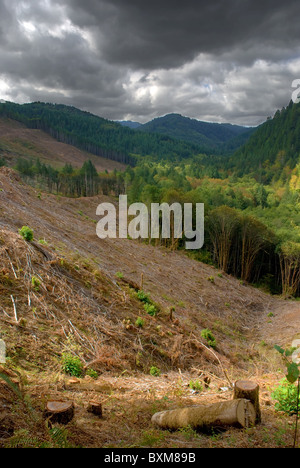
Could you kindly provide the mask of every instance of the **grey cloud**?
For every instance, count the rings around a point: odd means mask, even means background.
[[[181,65],[201,53],[223,54],[230,48],[239,46],[241,59],[246,60],[255,43],[256,57],[265,58],[264,47],[286,51],[299,47],[298,34],[298,24],[299,4],[298,0],[278,1],[263,0],[259,1],[247,0],[216,0],[209,2],[202,0],[186,0],[185,3],[172,0],[144,2],[142,6],[140,0],[87,0],[83,3],[78,0],[67,1],[69,15],[75,23],[83,27],[94,26],[93,31],[106,60],[110,62],[141,68],[168,68]],[[253,60],[252,53],[249,60]]]
[[[175,112],[204,120],[229,121],[251,125],[260,123],[279,108],[287,105],[291,96],[291,81],[300,77],[300,50],[298,24],[300,8],[298,0],[279,1],[275,0],[216,0],[209,2],[202,0],[154,0],[141,4],[140,0],[39,0],[32,2],[28,0],[1,0],[0,5],[0,100],[1,96],[1,79],[7,95],[17,102],[40,100],[70,104],[111,119],[130,118],[144,122],[160,115]]]

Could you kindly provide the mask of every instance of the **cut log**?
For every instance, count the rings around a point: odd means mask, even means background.
[[[163,429],[173,430],[177,430],[181,428],[190,427],[196,430],[205,431],[212,429],[223,429],[231,426],[245,428],[254,426],[256,415],[255,409],[250,401],[243,399],[236,399],[214,404],[210,406],[200,406],[190,407],[157,413],[152,418],[153,423]]]
[[[75,411],[74,410],[74,406],[73,402],[53,401],[49,401],[46,406],[46,409],[44,415],[51,423],[65,425],[69,423],[73,419]]]
[[[253,381],[240,380],[235,383],[234,388],[234,399],[246,399],[250,401],[253,405],[255,409],[256,414],[255,423],[260,425],[261,419],[261,413],[259,399],[259,385]]]
[[[94,401],[91,401],[88,406],[88,407],[87,411],[92,414],[99,417],[100,418],[102,418],[103,414],[102,408],[102,404]]]

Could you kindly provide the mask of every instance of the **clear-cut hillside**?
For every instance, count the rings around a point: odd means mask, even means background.
[[[40,422],[46,399],[70,399],[75,402],[76,418],[68,428],[69,442],[83,447],[122,446],[174,446],[174,436],[154,430],[150,422],[153,412],[178,406],[208,403],[231,398],[229,385],[237,378],[257,379],[261,386],[264,427],[252,434],[258,445],[267,445],[264,429],[276,434],[278,423],[269,400],[269,386],[275,382],[279,365],[273,344],[289,344],[299,330],[299,302],[281,301],[222,273],[213,268],[190,259],[182,252],[175,252],[130,240],[100,240],[96,235],[96,209],[99,203],[108,199],[104,197],[69,199],[39,192],[25,184],[12,169],[0,168],[0,329],[7,346],[8,366],[23,383],[23,390],[33,401],[35,419],[30,420],[32,408],[12,402],[12,425],[19,430],[19,446],[37,444],[30,437],[45,442],[49,436]],[[62,373],[61,358],[66,351],[80,356],[86,367],[97,371],[98,378],[71,379]],[[176,447],[210,446],[210,439],[192,433],[188,440],[185,433],[177,433]],[[155,318],[147,314],[136,294],[142,283],[144,290],[157,305],[159,312]],[[86,412],[87,403],[92,400],[103,402],[105,420],[98,420]],[[34,230],[34,242],[26,242],[17,231],[26,224]],[[213,350],[201,335],[202,329],[210,329],[217,341]],[[243,446],[251,445],[246,434],[228,431]],[[189,384],[196,381],[202,382],[202,391],[195,394]],[[160,370],[161,376],[150,375],[151,367]],[[284,437],[292,437],[287,430]],[[156,442],[150,441],[150,434]]]
[[[67,164],[71,164],[76,168],[81,168],[85,161],[89,159],[91,160],[99,172],[118,170],[124,170],[126,166],[116,161],[113,161],[81,150],[73,146],[59,142],[46,133],[41,130],[34,129],[30,129],[21,123],[14,120],[4,118],[0,118],[0,157],[4,157],[11,165],[15,163],[18,158],[38,158],[43,162],[56,168],[60,168]]]

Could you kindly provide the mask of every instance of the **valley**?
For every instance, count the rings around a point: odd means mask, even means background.
[[[69,140],[61,134],[58,139],[41,128],[32,128],[3,114],[0,123],[0,205],[0,334],[6,345],[7,364],[0,366],[0,435],[0,447],[10,447],[159,448],[219,448],[290,447],[293,443],[295,417],[276,410],[273,392],[285,376],[286,370],[283,360],[273,346],[290,348],[294,339],[300,339],[300,311],[297,257],[280,256],[278,248],[284,240],[295,248],[299,242],[298,223],[299,208],[298,167],[280,158],[280,175],[274,159],[257,175],[254,169],[239,175],[230,172],[235,156],[199,154],[194,147],[188,146],[190,153],[180,158],[182,147],[169,140],[161,155],[136,154],[133,166],[124,163],[133,157],[133,153],[114,152],[112,159],[88,152],[62,140]],[[205,202],[207,227],[204,250],[187,253],[180,242],[122,239],[98,239],[96,207],[103,202],[117,204],[119,195],[126,192],[131,202],[140,201],[148,205],[154,202]],[[231,399],[234,382],[239,379],[256,381],[260,387],[262,424],[250,429],[231,428],[219,434],[205,434],[186,428],[173,433],[161,430],[152,424],[151,418],[155,412],[181,407],[215,403]],[[76,415],[66,427],[52,428],[44,424],[45,403],[52,400],[73,401]],[[216,239],[222,240],[221,231],[212,231],[223,219],[235,226],[234,236],[221,255]],[[92,401],[102,405],[102,419],[86,411]],[[291,277],[281,278],[283,259],[291,269]],[[26,240],[19,230],[26,225],[34,238]],[[68,118],[68,112],[78,113],[63,107],[63,114],[55,114],[55,119]],[[20,390],[22,396],[6,383],[11,378]],[[175,153],[165,157],[166,149],[175,148]],[[111,130],[106,122],[101,138]],[[255,132],[248,144],[254,147]],[[253,262],[244,252],[253,254]],[[67,194],[75,188],[74,196]]]
[[[0,174],[1,301],[0,312],[1,334],[7,344],[8,367],[17,374],[25,393],[29,395],[34,409],[25,408],[26,418],[21,417],[24,407],[14,401],[15,423],[22,444],[26,435],[32,445],[49,441],[49,435],[41,431],[31,419],[33,413],[40,422],[43,406],[48,399],[70,399],[75,402],[76,417],[68,427],[68,443],[88,447],[187,447],[231,446],[233,439],[236,446],[274,446],[271,440],[278,432],[278,424],[282,429],[281,444],[289,444],[292,436],[289,420],[275,415],[270,396],[271,388],[284,376],[281,361],[273,349],[274,344],[287,345],[299,334],[299,304],[273,297],[220,272],[214,268],[191,259],[182,253],[129,240],[99,240],[95,232],[95,208],[104,197],[69,199],[45,193],[39,198],[36,190],[24,184],[12,169],[2,168]],[[252,433],[231,429],[216,440],[193,432],[166,433],[153,427],[150,420],[155,411],[184,405],[210,403],[230,398],[229,383],[241,378],[255,379],[261,385],[263,425]],[[69,378],[61,371],[61,355],[67,352],[75,353],[98,374],[97,378]],[[147,315],[135,293],[141,286],[142,277],[144,289],[161,310],[155,318]],[[85,412],[89,400],[103,402],[104,419],[100,421]],[[200,334],[203,329],[211,329],[218,346],[212,353]],[[26,243],[17,232],[22,225],[30,225],[34,232],[34,243]],[[189,386],[192,381],[202,382],[202,391],[194,393]],[[15,301],[19,323],[15,323],[11,295]],[[152,367],[159,369],[161,376],[153,376],[148,373]],[[203,378],[209,376],[210,387],[204,390]],[[35,289],[31,280],[33,276],[39,279],[39,287]],[[291,318],[289,328],[283,329],[287,317]],[[141,328],[137,325],[138,317],[144,322]]]

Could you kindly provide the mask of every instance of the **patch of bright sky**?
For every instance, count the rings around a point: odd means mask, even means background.
[[[10,88],[8,84],[6,83],[5,79],[4,79],[0,77],[0,101],[3,100],[10,100],[11,98],[9,94]]]

